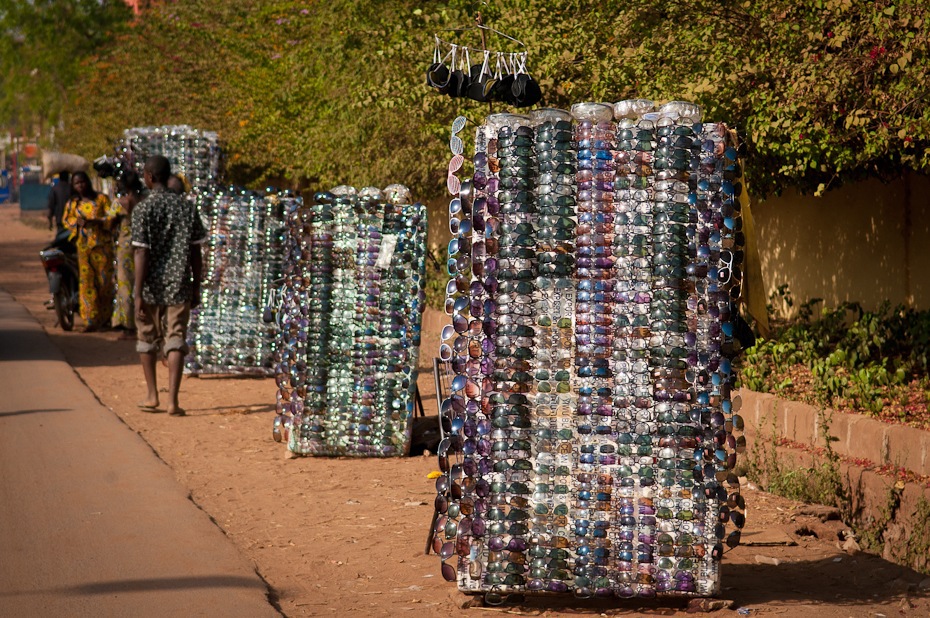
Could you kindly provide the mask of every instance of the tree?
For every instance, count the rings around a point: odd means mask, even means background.
[[[246,11],[237,0],[188,0],[151,8],[136,27],[113,39],[87,66],[88,78],[71,92],[65,138],[80,154],[99,155],[124,128],[145,124],[189,123],[219,131],[227,143],[232,180],[255,183],[284,179],[301,186],[405,182],[424,200],[443,196],[449,122],[460,113],[479,123],[490,109],[484,104],[444,97],[424,85],[425,70],[431,60],[434,33],[478,49],[481,43],[476,31],[443,32],[473,23],[475,3],[469,0],[340,0],[309,4],[304,0],[270,0]],[[530,53],[529,69],[543,87],[546,106],[565,107],[583,100],[613,101],[636,97],[691,100],[703,105],[706,118],[734,124],[745,140],[746,175],[754,195],[766,195],[791,185],[813,193],[868,174],[890,179],[905,169],[926,171],[930,162],[930,117],[925,106],[930,73],[926,23],[930,6],[920,0],[857,2],[850,0],[628,0],[620,4],[595,0],[502,0],[481,7],[487,23],[523,41]],[[491,33],[488,47],[509,50],[513,44]]]
[[[857,2],[850,0],[691,0],[679,1],[633,0],[617,4],[593,0],[508,0],[485,7],[488,23],[525,41],[531,55],[531,69],[543,84],[547,105],[562,107],[584,100],[615,101],[628,98],[681,99],[701,103],[707,120],[723,120],[738,128],[746,144],[744,159],[752,193],[764,196],[790,186],[817,193],[848,180],[869,176],[893,179],[905,169],[927,171],[930,160],[930,113],[926,104],[930,80],[930,46],[927,33],[930,5],[920,0]],[[424,2],[403,28],[410,36],[392,38],[383,64],[397,68],[392,77],[405,80],[402,87],[365,84],[369,96],[386,107],[405,109],[429,127],[431,111],[420,113],[422,87],[417,88],[428,43],[419,33],[466,22],[469,3]],[[389,16],[387,0],[370,13]],[[420,71],[403,60],[417,54]]]
[[[95,52],[128,23],[132,13],[122,0],[0,0],[0,122],[19,131],[34,131],[39,133],[58,124],[71,87],[80,84],[80,61]]]

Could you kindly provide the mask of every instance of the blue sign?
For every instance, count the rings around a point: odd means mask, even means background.
[[[10,183],[9,172],[6,170],[0,170],[0,203],[7,202],[10,198]]]
[[[40,211],[46,209],[50,189],[50,185],[26,182],[19,186],[19,202],[21,211]]]

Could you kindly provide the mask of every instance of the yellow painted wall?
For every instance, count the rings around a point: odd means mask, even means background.
[[[753,203],[753,212],[758,232],[762,272],[768,294],[786,282],[797,304],[813,297],[821,297],[829,307],[844,301],[860,301],[869,310],[887,298],[894,303],[911,303],[919,309],[930,309],[930,177],[912,174],[908,179],[886,184],[874,179],[845,186],[817,198],[786,191],[784,195]],[[906,222],[910,202],[910,225]]]

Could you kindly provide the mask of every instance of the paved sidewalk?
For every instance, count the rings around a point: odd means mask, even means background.
[[[20,617],[59,616],[190,616],[255,617],[280,615],[267,601],[267,588],[246,559],[200,509],[190,501],[172,473],[144,441],[95,398],[33,318],[4,291],[0,289],[0,616]]]

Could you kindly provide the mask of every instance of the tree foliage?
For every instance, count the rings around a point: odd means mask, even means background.
[[[80,88],[80,62],[98,51],[117,32],[124,28],[131,18],[131,12],[123,0],[0,0],[0,123],[17,131],[40,132],[58,123],[62,109],[68,98],[68,89],[73,86]]]
[[[769,194],[791,185],[813,193],[868,174],[890,179],[906,168],[925,172],[930,164],[930,116],[925,105],[930,75],[927,32],[930,5],[920,0],[810,0],[804,3],[791,0],[628,0],[622,4],[592,0],[501,0],[488,5],[462,0],[334,0],[330,1],[280,0],[246,4],[236,0],[186,0],[150,10],[134,28],[110,41],[87,66],[88,78],[72,89],[65,142],[83,155],[98,155],[127,126],[186,123],[219,131],[227,143],[232,180],[255,183],[285,179],[297,186],[406,182],[424,199],[443,195],[449,122],[461,112],[477,123],[489,112],[489,105],[441,96],[425,86],[424,73],[431,60],[434,33],[477,49],[481,45],[477,31],[443,32],[447,28],[471,25],[478,5],[487,23],[527,44],[530,71],[543,85],[545,106],[564,107],[583,100],[613,101],[634,97],[691,100],[703,105],[706,118],[724,120],[738,127],[746,143],[746,174],[754,194]],[[488,48],[513,50],[509,41],[489,32]]]

